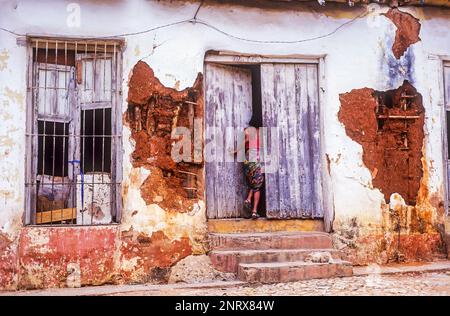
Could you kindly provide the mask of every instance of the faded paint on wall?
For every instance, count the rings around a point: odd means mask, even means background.
[[[6,69],[8,64],[9,57],[9,53],[8,50],[5,49],[0,52],[0,71],[2,71]]]
[[[158,186],[157,183],[168,181],[162,173],[185,167],[187,165],[170,164],[170,140],[172,124],[167,130],[159,124],[150,127],[145,120],[150,118],[146,113],[151,113],[156,109],[150,108],[142,116],[131,116],[127,111],[125,115],[127,124],[132,132],[129,139],[134,140],[133,165],[130,175],[123,185],[124,212],[121,225],[84,227],[28,227],[21,230],[18,258],[19,276],[18,287],[23,288],[39,288],[68,286],[95,285],[109,283],[150,282],[167,282],[170,275],[170,268],[178,261],[192,254],[203,254],[207,251],[206,240],[206,223],[204,202],[200,198],[188,199],[183,189],[184,184],[175,182]],[[181,99],[191,97],[191,102],[197,102],[202,114],[201,74],[195,85],[195,89],[178,92],[172,89],[163,88],[150,69],[144,64],[147,76],[139,80],[144,84],[153,79],[159,86],[160,91],[168,91],[179,96],[180,100],[171,100],[177,105]],[[164,95],[156,95],[153,85],[144,89],[132,79],[135,73],[131,76],[129,101],[131,105],[146,104],[150,98],[163,99]],[[143,142],[135,135],[140,131],[155,132],[159,137],[155,143],[167,142],[167,147],[160,151],[143,151],[149,144],[147,137]],[[145,186],[155,186],[159,189],[153,193],[160,195],[160,200],[150,196]],[[186,115],[184,111],[180,110],[172,113],[178,113],[180,123]],[[191,172],[202,172],[201,166],[194,165],[194,169],[187,169]],[[164,203],[166,198],[175,201],[182,198],[182,203]],[[141,97],[140,101],[132,94],[139,90]],[[142,93],[149,93],[148,97],[142,97]],[[41,273],[48,270],[52,273]],[[159,111],[165,111],[162,106]],[[5,258],[11,260],[17,258]]]
[[[18,252],[20,270],[19,287],[25,289],[51,287],[63,287],[71,285],[71,275],[77,271],[81,271],[79,285],[97,285],[112,282],[115,273],[114,264],[115,253],[118,231],[118,227],[65,227],[61,228],[37,227],[22,229],[20,238],[19,253]]]
[[[25,69],[20,66],[24,61],[20,59],[25,57],[25,49],[16,45],[15,38],[0,36],[0,118],[2,122],[0,126],[0,172],[1,176],[0,185],[0,206],[1,210],[0,223],[0,288],[15,289],[18,283],[18,245],[22,222],[24,191],[23,180],[24,174],[25,116],[25,98],[26,92]]]
[[[405,256],[426,258],[439,250],[441,239],[438,232],[443,222],[444,185],[443,180],[441,91],[439,85],[439,61],[429,55],[450,55],[450,18],[448,10],[405,7],[400,8],[420,21],[420,41],[410,45],[398,60],[392,51],[398,27],[385,15],[391,8],[383,6],[373,6],[374,10],[328,37],[294,44],[255,44],[230,38],[198,24],[183,24],[126,38],[126,47],[123,53],[122,112],[127,113],[129,106],[127,98],[134,67],[140,59],[146,63],[163,86],[179,90],[194,86],[198,74],[203,72],[204,53],[209,50],[228,50],[251,54],[284,55],[325,55],[324,95],[323,147],[327,156],[335,214],[334,228],[337,242],[348,251],[349,257],[356,263],[386,261],[395,256],[398,237],[394,228],[384,228],[396,224],[396,214],[402,214],[400,245],[407,249]],[[144,200],[141,188],[148,178],[160,176],[153,166],[136,165],[133,156],[136,146],[131,124],[123,127],[123,217],[120,225],[101,227],[52,228],[53,232],[46,228],[22,228],[24,200],[26,61],[26,48],[17,44],[16,38],[0,31],[0,53],[2,57],[0,76],[0,117],[4,119],[0,127],[0,161],[1,245],[0,278],[2,287],[13,288],[19,284],[24,287],[60,286],[114,282],[146,281],[153,279],[164,280],[168,273],[168,267],[187,255],[206,253],[206,238],[205,202],[199,197],[189,209],[172,210],[161,203],[157,196]],[[422,96],[422,103],[426,114],[424,118],[423,174],[418,196],[423,198],[419,210],[415,206],[389,207],[382,192],[372,184],[373,174],[364,163],[362,146],[350,138],[338,117],[341,104],[338,95],[366,87],[378,91],[397,89],[407,79]],[[7,1],[0,13],[1,25],[22,33],[57,34],[71,36],[104,36],[134,32],[175,21],[192,17],[199,4],[188,2],[121,1],[106,6],[101,2],[79,1],[82,9],[82,22],[79,28],[70,28],[65,23],[67,1],[41,1],[38,7],[31,1]],[[288,11],[282,6],[268,9],[236,4],[211,4],[201,8],[198,17],[232,34],[243,37],[264,40],[291,40],[305,39],[327,34],[368,8],[364,6],[353,10],[291,4]],[[98,248],[88,235],[101,234],[101,247],[113,258],[112,262],[99,253],[89,260],[83,261],[90,249],[59,248],[54,236],[72,240],[82,234],[92,249]],[[106,274],[92,265],[97,259],[104,266],[112,266],[113,274]],[[425,224],[420,224],[419,218],[426,218]],[[43,244],[49,245],[41,249],[36,245]],[[427,233],[419,233],[422,225]]]
[[[419,40],[420,24],[416,18],[410,14],[401,12],[397,9],[390,9],[386,15],[397,27],[392,53],[396,59],[406,59],[406,63],[389,62],[388,75],[393,83],[403,76],[405,82],[397,89],[383,92],[368,88],[356,89],[340,95],[341,106],[338,117],[345,127],[347,135],[360,144],[363,150],[362,159],[371,174],[372,179],[369,186],[380,190],[384,197],[381,207],[382,220],[378,232],[364,233],[359,232],[361,223],[355,218],[343,223],[338,219],[334,236],[335,245],[346,252],[349,260],[358,264],[365,264],[371,262],[385,263],[391,261],[420,260],[430,260],[446,252],[445,247],[443,223],[445,218],[442,192],[436,192],[431,199],[429,187],[429,172],[427,164],[424,137],[425,110],[423,106],[422,96],[408,80],[414,80],[414,53],[408,48]],[[384,56],[389,56],[391,52],[386,52]],[[393,57],[387,57],[391,62]]]

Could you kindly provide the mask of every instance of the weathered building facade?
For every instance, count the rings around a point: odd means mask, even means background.
[[[254,221],[255,231],[266,225],[280,225],[292,231],[290,221],[301,227],[331,233],[334,244],[355,265],[396,261],[433,260],[447,255],[448,210],[448,115],[450,108],[450,6],[447,0],[376,3],[369,1],[328,1],[323,3],[296,1],[256,1],[243,4],[236,1],[205,1],[201,6],[199,1],[46,1],[40,2],[5,0],[1,2],[0,23],[0,161],[0,287],[4,289],[33,288],[139,282],[166,282],[174,265],[182,259],[209,253],[208,234],[212,229],[223,230],[241,216],[244,182],[235,164],[227,165],[227,151],[214,152],[215,161],[206,159],[209,141],[229,140],[226,128],[246,126],[258,103],[262,125],[296,132],[279,135],[283,141],[275,149],[281,158],[277,169],[266,176],[264,215],[271,219]],[[179,162],[174,159],[180,128],[191,136]],[[223,132],[209,134],[211,125]]]

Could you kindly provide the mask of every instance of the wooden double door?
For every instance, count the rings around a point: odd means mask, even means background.
[[[316,64],[293,64],[269,63],[259,65],[260,79],[259,85],[261,104],[252,107],[252,92],[256,91],[252,84],[252,72],[244,67],[206,63],[206,76],[205,139],[209,155],[206,159],[206,201],[208,218],[242,218],[243,204],[247,191],[242,160],[230,153],[230,149],[243,141],[243,129],[247,127],[254,111],[262,111],[262,158],[265,171],[265,199],[266,214],[268,218],[323,218],[323,202],[322,204],[320,133],[318,91],[318,73]]]

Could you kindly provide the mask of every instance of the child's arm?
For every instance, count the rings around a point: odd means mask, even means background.
[[[245,137],[244,142],[241,142],[234,151],[232,150],[228,151],[230,152],[230,154],[236,155],[240,150],[245,149],[245,145],[248,140],[248,137],[247,130],[245,130]]]

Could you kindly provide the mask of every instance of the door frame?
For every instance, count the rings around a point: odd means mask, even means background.
[[[442,153],[444,192],[444,205],[445,211],[447,218],[450,217],[449,206],[449,199],[450,195],[448,191],[450,187],[448,183],[449,179],[448,174],[448,166],[447,166],[449,157],[448,154],[447,129],[447,125],[445,93],[445,75],[444,71],[446,66],[450,67],[450,56],[442,55],[440,56],[430,56],[430,59],[437,59],[438,63],[437,64],[438,84],[439,88],[439,99],[438,104],[441,108],[441,118],[442,126],[441,130],[442,144]]]
[[[324,121],[324,112],[326,96],[326,92],[325,61],[326,55],[303,55],[299,54],[287,55],[266,55],[241,53],[230,51],[220,51],[210,50],[205,53],[204,62],[204,74],[206,69],[206,64],[213,63],[228,65],[247,65],[252,64],[277,63],[316,64],[318,68],[318,90],[319,98],[318,102],[319,110],[320,133],[319,138],[320,139],[321,175],[320,179],[322,188],[321,197],[320,199],[323,205],[324,214],[323,219],[326,232],[331,232],[334,218],[333,190],[332,185],[331,176],[328,171],[328,167],[325,143],[324,130],[325,126]],[[206,87],[207,78],[204,75],[203,82],[203,86]],[[205,139],[205,122],[203,122],[203,139]],[[203,174],[203,180],[206,181],[206,170],[204,167]],[[203,196],[206,204],[206,187]],[[206,89],[204,89],[204,100],[206,100]],[[205,111],[202,117],[206,117]],[[203,110],[206,111],[206,105]]]

